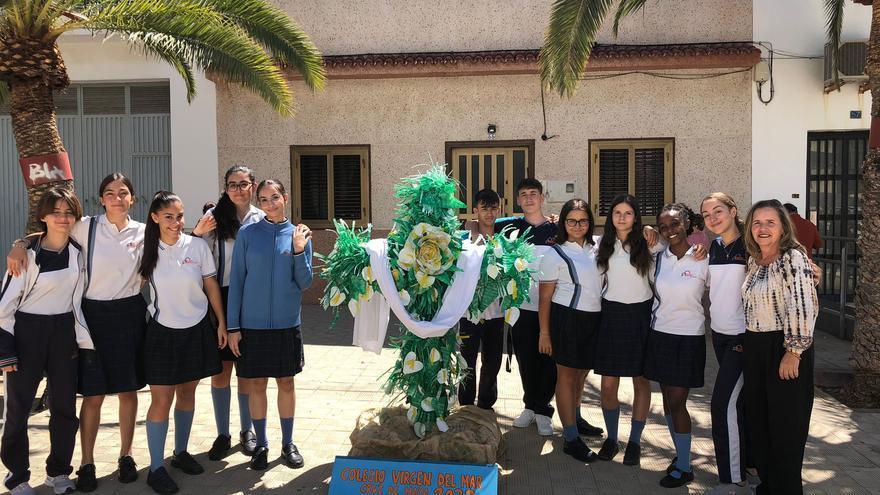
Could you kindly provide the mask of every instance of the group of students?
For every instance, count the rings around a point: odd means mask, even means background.
[[[224,192],[213,209],[204,214],[191,235],[184,233],[184,204],[178,196],[163,190],[154,194],[145,224],[129,218],[136,195],[131,180],[118,172],[107,176],[98,187],[103,214],[84,218],[80,201],[71,191],[58,187],[46,191],[34,211],[42,232],[14,242],[0,296],[0,366],[5,376],[5,420],[0,448],[0,458],[9,471],[3,483],[12,495],[35,494],[29,483],[28,415],[42,376],[48,377],[50,413],[50,452],[46,462],[47,483],[58,494],[97,489],[94,450],[105,395],[119,395],[120,448],[117,479],[126,484],[139,478],[131,448],[138,405],[137,391],[149,384],[151,401],[145,422],[150,462],[147,484],[158,494],[175,494],[179,488],[163,465],[170,412],[174,405],[174,446],[171,466],[193,476],[205,470],[187,450],[195,405],[195,390],[200,380],[209,376],[218,435],[209,452],[209,460],[220,460],[232,450],[229,420],[231,372],[234,364],[239,381],[240,443],[254,471],[268,468],[266,424],[268,378],[276,378],[281,429],[281,458],[293,469],[305,464],[293,440],[295,400],[294,376],[302,370],[304,361],[300,322],[301,294],[312,282],[311,232],[306,225],[293,225],[284,214],[289,198],[281,182],[269,179],[257,184],[252,169],[237,165],[226,172]],[[70,478],[72,456],[79,428],[82,461],[75,484]],[[78,421],[75,410],[77,392],[84,397]]]
[[[665,419],[676,452],[659,484],[672,489],[694,480],[691,458],[692,426],[687,404],[689,390],[703,386],[707,343],[703,296],[708,288],[710,340],[719,366],[711,398],[712,433],[720,482],[708,493],[721,494],[759,493],[802,494],[801,471],[813,400],[813,361],[812,334],[818,309],[813,266],[783,205],[774,199],[755,203],[742,223],[735,200],[723,192],[708,194],[698,209],[707,229],[717,237],[707,245],[691,244],[693,211],[679,202],[662,207],[655,228],[643,225],[637,198],[623,194],[612,200],[601,236],[593,235],[596,224],[589,204],[580,198],[565,202],[557,219],[543,214],[543,186],[535,179],[524,179],[517,187],[516,200],[524,216],[498,219],[500,197],[489,189],[478,191],[473,202],[476,219],[470,226],[472,240],[486,239],[511,225],[521,234],[528,232],[536,252],[530,299],[509,331],[524,391],[524,409],[512,425],[523,429],[535,422],[539,435],[552,436],[553,395],[563,427],[563,452],[582,462],[611,461],[619,452],[618,429],[620,410],[618,390],[621,377],[631,377],[634,391],[630,432],[622,459],[625,465],[640,465],[641,439],[650,408],[651,380],[660,384]],[[491,409],[497,398],[497,375],[504,357],[503,319],[498,308],[489,307],[479,325],[461,320],[462,352],[470,368],[476,368],[477,350],[482,346],[480,378],[470,374],[461,384],[460,403]],[[581,417],[581,400],[588,371],[601,375],[601,407],[608,436],[596,454],[582,440],[580,435],[601,437],[604,432]]]

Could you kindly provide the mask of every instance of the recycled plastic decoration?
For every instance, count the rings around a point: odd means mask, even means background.
[[[518,307],[527,300],[531,273],[528,267],[534,256],[532,245],[527,242],[528,234],[517,238],[516,231],[507,230],[482,244],[468,241],[469,232],[459,230],[458,209],[466,207],[457,197],[458,184],[446,175],[443,165],[433,163],[426,173],[405,178],[395,188],[395,197],[400,201],[388,239],[371,240],[371,226],[361,229],[333,220],[338,237],[332,253],[318,257],[325,263],[320,276],[328,281],[321,304],[333,310],[335,323],[341,305],[345,302],[355,318],[356,341],[359,326],[386,327],[378,329],[379,348],[387,327],[389,304],[403,323],[400,337],[392,339],[392,346],[400,349],[400,358],[389,372],[384,388],[386,394],[403,394],[410,407],[407,415],[420,439],[436,426],[441,432],[448,429],[445,419],[456,399],[458,385],[468,370],[459,348],[461,342],[454,323],[466,313],[471,321],[478,322],[484,309],[500,298],[506,321],[512,325],[519,316]],[[448,291],[455,282],[456,290]]]

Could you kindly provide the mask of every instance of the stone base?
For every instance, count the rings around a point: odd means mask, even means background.
[[[494,411],[481,409],[474,406],[465,406],[457,409],[447,417],[448,431],[444,433],[435,429],[423,439],[418,438],[406,416],[406,407],[375,408],[363,411],[357,421],[356,427],[350,436],[352,447],[348,455],[358,457],[371,457],[395,459],[430,460],[490,464],[494,464],[503,453],[502,436]]]

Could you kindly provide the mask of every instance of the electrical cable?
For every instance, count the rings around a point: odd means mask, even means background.
[[[768,65],[769,69],[769,97],[766,101],[763,96],[763,85],[766,82],[756,82],[757,97],[764,105],[768,105],[773,99],[775,92],[773,74],[774,55],[774,51],[772,48],[772,44],[768,43],[769,59]]]
[[[542,141],[547,141],[554,138],[559,136],[554,134],[555,135],[547,136],[547,122],[545,101],[544,94],[544,88],[542,83],[541,88],[541,102],[543,117],[543,132],[541,136]]]

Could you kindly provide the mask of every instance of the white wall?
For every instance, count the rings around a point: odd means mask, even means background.
[[[72,83],[97,82],[169,81],[171,106],[172,188],[183,200],[187,207],[187,225],[193,227],[200,216],[202,204],[209,200],[216,200],[219,189],[217,178],[217,149],[215,85],[201,74],[197,74],[196,79],[198,95],[191,104],[187,103],[183,80],[171,67],[160,61],[149,59],[130,49],[129,45],[115,38],[105,41],[86,34],[72,33],[61,38],[60,47]]]
[[[777,57],[774,62],[773,75],[776,95],[767,106],[760,102],[754,89],[752,97],[752,201],[774,198],[797,205],[801,211],[805,211],[807,131],[865,129],[870,125],[871,92],[859,94],[857,83],[845,84],[840,91],[824,94],[823,59],[781,59]],[[753,13],[754,41],[771,42],[774,50],[819,57],[823,55],[825,40],[824,12],[822,0],[755,0]],[[847,2],[844,19],[843,41],[868,39],[871,16],[871,8]],[[850,119],[850,110],[862,110],[862,119]],[[764,98],[769,97],[769,82],[764,84]]]

